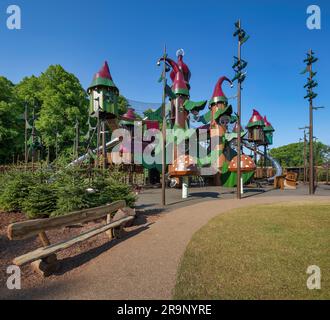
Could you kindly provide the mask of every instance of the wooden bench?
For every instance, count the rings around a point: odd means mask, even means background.
[[[297,182],[298,174],[294,172],[289,172],[286,174],[285,181],[284,185],[285,189],[296,189],[297,187]]]
[[[7,231],[9,240],[24,240],[38,235],[43,247],[30,252],[14,259],[13,263],[18,266],[22,266],[31,263],[34,269],[38,271],[44,276],[48,276],[57,270],[59,265],[56,255],[57,252],[64,250],[76,244],[91,238],[101,233],[106,232],[110,239],[120,237],[122,229],[126,224],[131,222],[135,217],[135,210],[126,207],[125,201],[118,201],[108,205],[96,208],[92,208],[70,213],[66,215],[52,218],[34,220],[30,220],[9,225]],[[105,223],[99,226],[72,238],[55,244],[51,244],[46,234],[47,231],[93,221],[98,220],[106,217]]]
[[[284,190],[284,186],[285,176],[283,175],[279,176],[276,176],[274,180],[274,187],[275,189],[279,189]]]

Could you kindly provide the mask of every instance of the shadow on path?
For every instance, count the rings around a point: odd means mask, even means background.
[[[68,257],[61,260],[59,260],[60,264],[60,268],[58,272],[53,274],[58,276],[62,275],[70,271],[83,265],[105,252],[122,242],[132,237],[133,237],[146,230],[150,227],[151,223],[149,224],[134,230],[125,233],[121,239],[115,239],[105,243],[98,247],[92,249],[88,251],[85,251],[77,255],[72,257]]]

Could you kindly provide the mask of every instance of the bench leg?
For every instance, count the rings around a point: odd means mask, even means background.
[[[123,237],[124,229],[123,225],[119,226],[121,227],[114,228],[110,231],[112,231],[113,238],[116,239],[121,239]]]
[[[48,277],[55,273],[59,270],[60,265],[55,254],[50,256],[49,256],[40,260],[35,261],[31,263],[31,266],[33,270],[39,274],[44,277]]]
[[[109,240],[113,240],[114,236],[113,238],[113,233],[111,228],[110,230],[106,231],[106,234],[109,238]],[[107,215],[106,224],[110,224],[111,222],[111,215],[109,214]]]
[[[31,263],[31,266],[34,271],[38,273],[44,277],[48,277],[54,273],[59,269],[59,262],[57,258],[56,254],[53,254],[49,256]],[[50,242],[45,232],[43,232],[39,234],[39,238],[41,241],[43,246],[45,247],[50,245]]]

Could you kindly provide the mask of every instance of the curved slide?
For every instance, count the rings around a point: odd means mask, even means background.
[[[103,146],[100,146],[99,148],[89,152],[80,157],[69,164],[68,167],[78,165],[80,164],[91,156],[91,154],[97,154],[98,150],[99,152],[103,150]],[[121,142],[120,138],[116,138],[106,144],[106,149],[109,149],[114,147],[120,143]]]
[[[269,181],[267,182],[272,182],[274,181],[276,177],[281,176],[283,173],[282,167],[281,166],[277,160],[272,157],[268,154],[265,155],[264,153],[257,149],[256,151],[253,146],[247,142],[245,141],[243,141],[243,145],[248,149],[254,152],[255,151],[260,155],[268,159],[272,164],[276,171],[275,175],[267,180]]]

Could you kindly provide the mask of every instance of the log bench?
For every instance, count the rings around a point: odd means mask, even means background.
[[[280,175],[282,176],[276,176],[274,180],[274,187],[275,189],[279,189],[284,190],[284,187],[285,175]]]
[[[284,188],[287,189],[296,189],[297,187],[297,182],[298,174],[294,172],[289,172],[286,174]]]
[[[59,265],[56,255],[59,252],[79,243],[91,238],[104,232],[108,235],[110,240],[120,237],[123,229],[127,224],[132,223],[136,215],[135,210],[126,207],[126,201],[119,201],[97,208],[87,209],[70,213],[66,215],[52,218],[31,220],[10,224],[7,231],[9,240],[23,240],[38,236],[41,242],[43,247],[37,249],[14,259],[13,263],[18,266],[22,266],[31,263],[33,268],[44,276],[48,276],[53,273],[58,269]],[[105,223],[99,226],[74,237],[55,244],[51,244],[46,233],[47,231],[89,222],[102,219],[105,218]]]

